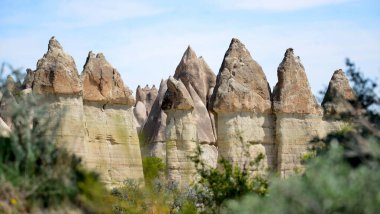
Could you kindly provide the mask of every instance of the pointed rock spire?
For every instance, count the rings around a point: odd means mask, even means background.
[[[56,40],[54,36],[49,40],[48,48],[48,52],[49,51],[64,50],[63,49],[60,43]]]
[[[167,90],[167,80],[162,80],[159,88],[157,97],[154,103],[153,104],[151,111],[145,124],[143,130],[143,136],[147,139],[144,141],[148,143],[159,142],[165,142],[166,139],[165,136],[166,120],[167,116],[161,108],[164,97]]]
[[[35,73],[29,68],[27,69],[26,70],[26,75],[24,79],[23,86],[22,84],[23,88],[24,89],[28,89],[33,87],[34,77]]]
[[[227,51],[217,77],[216,84],[211,100],[211,106],[215,112],[234,112],[238,111],[259,112],[271,112],[270,89],[266,77],[260,65],[254,60],[252,58],[249,52],[244,45],[238,39],[233,38]]]
[[[83,85],[83,99],[86,101],[119,104],[123,104],[132,106],[135,102],[131,91],[128,87],[124,86],[121,76],[117,70],[107,61],[102,53],[97,54],[96,56],[91,52],[89,52],[84,69],[82,73]]]
[[[215,75],[201,56],[199,59],[196,54],[189,45],[182,58],[175,71],[174,78],[178,80],[181,80],[189,91],[189,84],[194,88],[204,104],[206,105],[208,101],[207,97],[209,89],[215,86],[216,75]]]
[[[354,92],[350,86],[349,82],[342,69],[340,69],[335,71],[329,83],[329,85],[323,100],[322,105],[326,114],[338,114],[347,112],[353,109],[352,105],[348,102],[356,99]]]
[[[136,90],[136,103],[139,102],[139,101],[144,103],[146,99],[146,95],[144,91],[139,84]]]
[[[64,52],[62,47],[56,39],[52,37],[49,42],[48,49],[47,53],[37,62],[37,68],[34,74],[33,91],[38,94],[80,94],[82,91],[82,87],[78,72],[73,58],[69,55]]]
[[[172,110],[170,109],[179,110],[190,110],[194,108],[194,104],[192,99],[184,84],[183,84],[181,80],[177,80],[170,76],[167,82],[167,91],[166,91],[162,105],[162,109],[165,110]]]
[[[295,56],[292,48],[287,49],[283,59],[278,68],[277,74],[278,76],[278,81],[274,89],[273,96],[274,109],[276,113],[288,113],[311,114],[321,114],[321,109],[311,91],[307,77],[303,66],[300,61],[300,58]]]

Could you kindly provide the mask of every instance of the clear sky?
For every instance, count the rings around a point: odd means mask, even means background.
[[[150,0],[62,0],[0,0],[0,63],[5,61],[17,67],[30,68],[35,69],[37,60],[46,52],[49,38],[54,35],[67,52],[74,57],[79,73],[81,71],[89,51],[104,53],[107,59],[122,75],[124,82],[134,91],[138,85],[153,84],[159,85],[160,80],[174,74],[175,69],[188,45],[194,49],[198,56],[203,56],[213,70],[217,74],[230,41],[234,37],[239,38],[246,46],[255,60],[262,66],[272,88],[277,81],[277,68],[287,48],[292,47],[299,56],[306,70],[312,89],[315,94],[327,85],[334,70],[345,67],[344,61],[347,56],[354,61],[369,78],[380,77],[380,0],[202,0],[181,1],[167,0],[156,1]]]

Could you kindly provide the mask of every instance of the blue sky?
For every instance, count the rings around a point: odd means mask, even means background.
[[[17,67],[30,68],[35,69],[37,61],[46,51],[49,38],[54,35],[68,53],[74,57],[79,73],[82,68],[89,51],[104,53],[107,59],[122,75],[124,82],[134,91],[137,85],[154,84],[159,85],[161,79],[173,75],[175,69],[188,45],[194,49],[198,56],[203,56],[213,70],[217,74],[230,41],[234,37],[238,38],[246,45],[254,59],[262,66],[272,88],[277,81],[277,68],[287,48],[292,47],[299,56],[306,70],[312,89],[315,94],[328,84],[334,69],[345,68],[344,61],[347,56],[352,59],[369,78],[380,77],[380,0],[374,0],[202,0],[183,1],[165,0],[161,1],[139,0],[58,0],[54,1],[44,0],[34,1],[0,0],[0,62],[6,61]]]

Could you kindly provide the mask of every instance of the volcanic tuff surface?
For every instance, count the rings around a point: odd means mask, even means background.
[[[270,88],[265,75],[260,65],[254,60],[252,58],[249,52],[244,45],[239,40],[234,38],[231,43],[226,53],[217,78],[217,82],[211,100],[211,106],[215,112],[271,112],[270,92]]]
[[[349,121],[342,121],[335,117],[326,117],[353,110],[348,101],[356,98],[342,70],[335,71],[323,101],[324,113],[311,92],[304,67],[292,49],[287,50],[277,70],[278,80],[272,94],[265,75],[260,65],[254,60],[244,44],[237,39],[233,39],[225,55],[217,78],[202,57],[198,57],[192,49],[188,47],[176,69],[173,77],[162,81],[158,90],[154,87],[137,88],[135,101],[130,90],[124,84],[119,73],[106,59],[101,53],[97,54],[89,53],[81,76],[79,75],[73,58],[65,52],[54,36],[49,42],[47,53],[39,60],[35,72],[29,69],[20,90],[11,77],[6,84],[7,91],[0,93],[0,135],[7,135],[12,129],[12,122],[9,117],[9,110],[16,100],[14,95],[31,93],[42,95],[42,100],[48,107],[46,114],[52,118],[61,118],[61,123],[54,140],[82,158],[87,166],[100,172],[103,182],[111,186],[119,184],[127,178],[143,178],[141,154],[145,156],[154,156],[162,158],[166,164],[168,178],[185,187],[197,177],[193,163],[189,158],[199,146],[203,152],[201,157],[209,167],[217,167],[217,159],[223,157],[242,167],[255,159],[260,153],[265,156],[258,166],[248,168],[253,173],[265,173],[268,168],[277,170],[284,178],[302,169],[301,158],[308,150],[308,142],[315,137],[322,137],[347,125]],[[61,111],[65,112],[64,116],[59,115]]]
[[[353,106],[348,102],[357,99],[352,89],[349,84],[349,82],[343,71],[340,69],[335,71],[331,79],[327,90],[324,98],[322,102],[322,105],[324,109],[326,114],[330,115],[334,115],[349,112],[353,110]]]
[[[292,48],[287,49],[283,59],[279,66],[277,71],[278,81],[274,89],[273,94],[273,99],[274,111],[277,113],[289,113],[312,114],[321,114],[321,108],[318,104],[314,96],[311,91],[305,71],[304,66],[300,63],[300,58],[295,56]]]
[[[261,67],[251,56],[249,52],[244,45],[239,40],[234,38],[231,42],[229,47],[226,53],[218,75],[216,85],[211,100],[211,108],[217,113],[217,135],[219,156],[227,159],[241,167],[248,166],[249,162],[257,158],[260,153],[266,156],[260,165],[261,170],[268,167],[274,168],[276,155],[274,140],[274,119],[271,109],[270,89],[265,75]],[[252,167],[251,171],[258,171],[258,167]]]
[[[82,86],[74,60],[71,56],[65,53],[62,47],[58,41],[53,37],[49,41],[48,50],[46,54],[37,62],[37,69],[34,73],[33,89],[34,93],[41,94],[78,94],[82,92]]]
[[[166,113],[162,109],[162,104],[165,94],[167,90],[167,80],[162,80],[160,84],[159,90],[156,99],[153,104],[149,115],[143,127],[140,138],[142,143],[144,146],[142,154],[148,156],[153,156],[158,157],[165,161],[166,159],[166,132],[165,134],[166,126],[166,121],[167,117]]]
[[[138,138],[134,120],[132,107],[134,99],[130,90],[125,87],[120,75],[106,60],[103,54],[97,54],[89,53],[81,78],[78,74],[75,63],[72,57],[65,53],[58,41],[54,37],[49,40],[48,51],[38,62],[36,71],[29,70],[24,82],[24,88],[32,87],[35,94],[42,95],[43,100],[48,106],[50,117],[60,117],[60,112],[64,112],[55,139],[58,143],[81,157],[84,163],[89,167],[99,172],[103,181],[110,186],[119,184],[127,178],[143,178],[140,150]]]

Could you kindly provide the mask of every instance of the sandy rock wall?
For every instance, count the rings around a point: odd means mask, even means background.
[[[52,118],[62,118],[55,139],[58,143],[81,157],[86,165],[100,172],[103,182],[111,186],[119,184],[126,178],[143,179],[141,155],[159,157],[166,162],[169,179],[177,182],[184,187],[196,179],[196,171],[190,157],[199,145],[203,152],[201,158],[211,167],[217,167],[217,160],[223,157],[240,167],[246,167],[262,153],[263,159],[258,166],[249,167],[252,173],[265,172],[269,169],[277,170],[284,178],[303,170],[302,158],[308,151],[309,146],[308,142],[316,137],[323,137],[330,132],[338,130],[350,123],[349,117],[342,120],[341,115],[350,115],[353,111],[350,102],[356,99],[347,79],[342,70],[335,71],[321,106],[317,103],[311,91],[304,67],[292,49],[287,50],[277,70],[278,81],[272,93],[265,75],[261,67],[252,57],[246,46],[237,39],[232,39],[217,77],[212,71],[202,57],[198,57],[189,46],[184,53],[173,77],[161,82],[159,90],[154,87],[137,88],[135,101],[129,88],[125,86],[118,71],[107,61],[103,54],[89,53],[81,75],[79,75],[73,58],[65,52],[54,36],[49,42],[47,53],[39,60],[35,71],[28,70],[21,89],[17,89],[12,78],[7,79],[7,91],[0,94],[0,134],[8,134],[12,129],[12,123],[7,115],[11,103],[15,101],[12,92],[31,93],[41,96],[43,102],[49,106],[47,114]],[[64,112],[63,117],[58,112]]]
[[[142,145],[142,156],[149,156],[158,157],[165,161],[166,159],[166,124],[167,116],[165,112],[161,108],[164,97],[167,90],[167,81],[162,79],[160,85],[156,99],[153,104],[151,111],[146,121],[140,134],[140,141]]]
[[[168,179],[174,181],[178,182],[180,186],[186,186],[194,180],[194,176],[196,171],[193,163],[188,156],[192,156],[196,150],[197,146],[197,133],[196,122],[193,117],[194,103],[189,93],[181,80],[177,80],[171,77],[167,81],[167,90],[163,98],[162,108],[167,115],[166,130],[166,159]]]
[[[40,96],[43,102],[48,105],[48,113],[51,118],[62,118],[55,139],[58,143],[82,158],[84,164],[100,173],[102,181],[109,186],[119,185],[127,178],[143,179],[142,163],[139,142],[132,107],[135,102],[131,91],[124,84],[118,71],[111,66],[102,54],[89,53],[81,76],[79,75],[73,58],[64,52],[62,47],[54,37],[49,40],[48,52],[39,60],[35,71],[28,71],[23,86],[26,90],[31,87],[34,94]]]
[[[85,124],[84,129],[86,133],[86,149],[87,153],[84,159],[87,165],[101,173],[101,177],[106,184],[113,185],[128,178],[133,178],[137,179],[143,177],[141,161],[141,156],[138,137],[134,121],[133,108],[134,100],[129,89],[125,87],[118,71],[111,66],[102,54],[94,54],[90,52],[86,61],[82,75],[83,82],[84,118]]]
[[[232,39],[229,48],[226,53],[216,81],[216,85],[213,93],[211,97],[211,107],[216,112],[217,118],[217,139],[219,158],[225,158],[240,167],[248,167],[252,171],[263,171],[268,168],[275,168],[276,160],[276,147],[274,137],[274,125],[275,119],[271,107],[271,94],[269,86],[264,73],[261,67],[257,62],[253,60],[249,52],[244,45],[237,39]],[[260,154],[264,155],[264,159],[260,162],[258,166],[249,166]]]
[[[303,167],[301,163],[303,155],[307,153],[308,142],[316,137],[323,137],[324,129],[322,121],[322,109],[317,102],[312,93],[306,75],[305,70],[298,57],[294,55],[293,49],[288,49],[285,54],[283,60],[280,64],[277,71],[278,77],[278,81],[274,89],[273,96],[273,105],[276,116],[276,143],[278,147],[278,158],[277,167],[282,177],[286,177],[298,171],[302,171]]]

